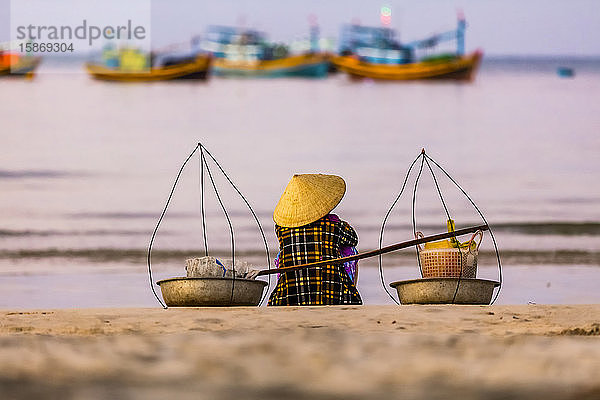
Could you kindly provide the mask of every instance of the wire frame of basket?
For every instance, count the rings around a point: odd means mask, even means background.
[[[483,238],[483,231],[476,231],[469,241],[457,248],[445,248],[425,249],[418,245],[418,254],[420,261],[422,276],[424,278],[453,277],[456,278],[460,277],[465,278],[475,278],[477,273],[477,266],[478,250]],[[418,239],[424,237],[423,233],[416,232],[415,237]],[[474,241],[479,235],[479,242]]]

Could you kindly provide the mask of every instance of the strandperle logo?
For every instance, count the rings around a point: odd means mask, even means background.
[[[127,20],[127,23],[120,25],[107,25],[101,26],[90,24],[85,18],[81,24],[76,26],[64,25],[59,26],[51,25],[21,25],[16,27],[16,38],[19,40],[44,41],[61,41],[77,39],[80,40],[86,40],[91,47],[96,40],[146,40],[146,28],[141,25],[135,25],[131,20]]]
[[[150,69],[150,53],[152,49],[152,0],[146,0],[19,0],[10,0],[10,30],[11,51],[33,56],[67,58],[71,57],[104,63],[108,59],[120,66],[124,65],[139,70]],[[55,67],[41,70],[45,73],[85,73],[84,69]]]

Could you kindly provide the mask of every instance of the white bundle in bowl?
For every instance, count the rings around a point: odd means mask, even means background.
[[[186,268],[187,278],[232,278],[234,270],[232,262],[230,259],[226,259],[220,260],[214,257],[208,256],[203,257],[186,259]],[[237,278],[254,279],[259,271],[251,268],[252,266],[246,262],[242,261],[236,261],[235,266],[235,277]]]

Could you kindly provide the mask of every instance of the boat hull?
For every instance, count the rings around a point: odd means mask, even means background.
[[[368,78],[378,80],[403,81],[431,79],[464,80],[469,81],[473,79],[479,66],[482,56],[482,52],[477,51],[471,54],[451,60],[446,60],[430,61],[406,64],[375,64],[361,61],[351,56],[343,56],[335,57],[332,61],[337,68],[355,78]]]
[[[322,78],[328,75],[330,63],[328,54],[307,54],[298,56],[288,57],[282,59],[251,62],[246,61],[238,62],[221,58],[214,61],[213,69],[213,73],[218,76],[235,77],[257,77],[268,78],[291,77]]]
[[[32,77],[41,61],[41,57],[24,57],[19,59],[19,61],[12,65],[6,65],[0,66],[0,76],[25,77]]]
[[[90,63],[86,64],[86,70],[93,78],[106,81],[125,82],[147,82],[185,79],[202,80],[207,79],[212,60],[210,57],[202,55],[197,57],[193,62],[184,63],[157,68],[154,68],[149,71],[139,72],[128,72],[120,71],[96,64]]]

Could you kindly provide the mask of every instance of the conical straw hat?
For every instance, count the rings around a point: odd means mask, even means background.
[[[297,227],[305,225],[320,219],[334,209],[344,196],[346,188],[345,182],[341,177],[333,175],[317,174],[297,174],[292,177],[274,210],[273,218],[276,224],[283,227]]]

